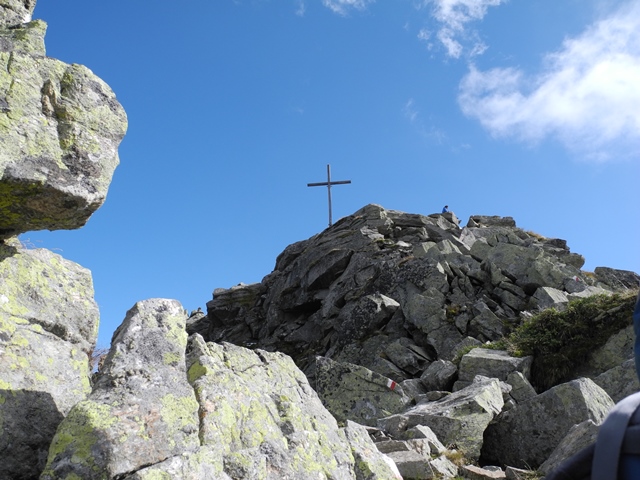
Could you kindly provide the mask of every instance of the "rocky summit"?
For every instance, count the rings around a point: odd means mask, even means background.
[[[0,480],[258,480],[340,480],[540,478],[592,440],[614,403],[640,388],[634,369],[631,315],[640,278],[636,273],[602,267],[583,272],[584,258],[570,250],[565,241],[522,230],[511,217],[473,215],[463,227],[453,213],[426,215],[404,213],[369,204],[316,236],[287,247],[262,283],[215,290],[206,312],[187,314],[178,300],[144,299],[127,311],[106,355],[94,361],[99,318],[90,271],[50,251],[23,246],[14,235],[31,230],[79,228],[102,203],[118,161],[117,149],[126,129],[126,115],[110,88],[83,66],[65,64],[44,55],[45,22],[31,19],[35,0],[0,0],[0,388]]]

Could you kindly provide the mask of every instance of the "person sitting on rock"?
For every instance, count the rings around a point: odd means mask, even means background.
[[[446,213],[449,212],[449,208],[448,205],[445,205],[442,210],[442,213]]]

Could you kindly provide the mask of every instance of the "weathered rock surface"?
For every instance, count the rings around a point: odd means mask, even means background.
[[[322,402],[338,421],[352,420],[364,425],[375,426],[378,418],[384,417],[404,411],[410,400],[404,395],[403,389],[392,380],[358,365],[338,362],[322,357],[318,357],[316,365],[316,390]]]
[[[544,474],[548,474],[556,468],[566,459],[574,455],[579,451],[596,441],[599,425],[590,420],[587,420],[579,424],[574,425],[567,434],[557,446],[547,460],[540,466],[539,470]]]
[[[0,3],[0,26],[14,26],[31,21],[31,17],[36,4],[36,0],[2,0]]]
[[[322,405],[306,378],[289,357],[279,353],[249,350],[229,344],[206,343],[197,335],[192,338],[189,350],[188,377],[195,390],[200,407],[200,441],[204,447],[214,447],[222,460],[218,468],[232,478],[254,478],[277,479],[284,478],[389,479],[397,478],[391,468],[378,451],[362,426],[347,422],[345,429],[338,428],[337,422]]]
[[[4,243],[0,242],[0,478],[20,479],[37,477],[44,467],[50,442],[61,420],[77,402],[83,400],[90,391],[90,369],[88,360],[96,341],[99,317],[98,308],[94,301],[92,279],[89,271],[45,249],[24,249],[16,239]]]
[[[456,386],[465,386],[472,382],[478,375],[505,381],[511,373],[518,372],[522,373],[525,378],[529,377],[532,357],[515,357],[511,356],[505,351],[480,348],[475,348],[461,358],[459,368],[458,381],[454,387],[454,391],[459,388]]]
[[[438,401],[420,403],[401,414],[395,415],[379,420],[378,426],[393,436],[397,436],[409,428],[419,425],[428,426],[437,436],[440,441],[445,444],[456,444],[471,459],[477,460],[480,456],[483,433],[492,419],[501,412],[504,402],[500,382],[496,379],[480,378],[462,390],[451,394]]]
[[[148,465],[158,463],[184,452],[194,452],[200,444],[198,436],[198,405],[194,392],[186,378],[185,355],[187,336],[185,329],[186,316],[180,303],[173,300],[154,299],[137,303],[128,313],[123,323],[116,331],[102,371],[88,399],[76,404],[60,425],[51,445],[47,466],[42,476],[44,480],[65,478],[100,479],[126,476]]]
[[[599,425],[614,404],[608,395],[590,379],[582,378],[555,387],[500,414],[485,431],[482,453],[484,458],[489,461],[498,462],[521,468],[537,468],[547,459],[573,426],[586,420],[590,420]]]
[[[0,6],[0,144],[0,240],[22,232],[44,229],[69,229],[81,227],[103,202],[118,160],[117,148],[125,133],[127,124],[126,115],[109,87],[87,68],[76,64],[69,65],[45,56],[44,39],[46,25],[43,21],[24,22],[29,20],[36,1],[4,0]]]

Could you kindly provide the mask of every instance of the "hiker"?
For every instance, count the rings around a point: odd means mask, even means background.
[[[446,213],[449,212],[449,208],[448,205],[445,205],[442,210],[442,213]]]

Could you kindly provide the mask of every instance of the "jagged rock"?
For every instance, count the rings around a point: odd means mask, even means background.
[[[556,468],[566,459],[572,456],[584,448],[595,442],[598,433],[599,425],[590,420],[587,420],[571,427],[567,434],[556,447],[548,458],[540,466],[539,471],[546,475]]]
[[[504,336],[505,332],[505,327],[504,320],[502,320],[495,314],[491,310],[484,302],[480,301],[473,306],[475,315],[469,324],[468,331],[471,336],[483,342],[492,340],[496,340]]]
[[[504,471],[498,467],[494,468],[484,467],[480,467],[473,465],[466,465],[462,467],[462,471],[465,478],[472,480],[480,480],[501,479],[505,479],[506,475]]]
[[[577,256],[572,256],[564,240],[551,239],[517,228],[512,218],[474,216],[471,225],[461,229],[444,214],[426,216],[387,210],[377,205],[367,205],[314,237],[291,245],[278,257],[274,271],[259,284],[215,291],[213,300],[207,304],[209,328],[201,321],[189,330],[207,334],[207,340],[223,340],[247,347],[281,351],[291,356],[314,385],[316,356],[325,356],[341,362],[356,363],[399,382],[416,378],[435,360],[455,361],[462,344],[499,339],[521,320],[526,311],[539,301],[532,295],[558,291],[562,295],[592,295],[597,281],[577,268]]]
[[[596,267],[594,271],[597,280],[612,288],[617,290],[626,289],[636,290],[640,284],[640,275],[631,271],[614,269],[606,267]]]
[[[363,428],[349,422],[345,429],[339,429],[335,420],[322,405],[304,376],[287,355],[259,350],[253,351],[229,344],[205,343],[200,336],[194,335],[190,340],[188,360],[188,377],[195,390],[200,407],[200,440],[203,447],[215,447],[222,457],[223,471],[232,478],[263,478],[267,479],[327,477],[345,479],[392,479],[396,477]]]
[[[415,403],[417,400],[427,393],[427,390],[424,385],[420,379],[409,379],[403,381],[399,384],[402,389],[404,393],[409,399]]]
[[[40,20],[36,20],[31,22],[14,26],[7,28],[0,26],[0,52],[4,52],[16,54],[30,55],[36,57],[45,57],[45,51],[44,38],[46,30],[46,23]],[[0,97],[0,109],[4,110],[8,109],[9,105],[4,97]]]
[[[552,388],[530,400],[517,405],[497,417],[485,431],[482,453],[484,459],[491,462],[498,462],[520,468],[536,468],[544,462],[568,432],[573,425],[589,419],[599,424],[614,405],[610,397],[590,379],[581,378]]]
[[[408,429],[401,433],[398,438],[410,449],[424,455],[442,454],[446,451],[446,447],[442,444],[433,431],[428,426],[422,425],[418,425]]]
[[[351,448],[351,452],[354,458],[354,471],[356,480],[386,480],[397,479],[402,480],[400,473],[392,459],[384,455],[381,455],[371,440],[365,428],[361,425],[347,420],[344,431]],[[394,473],[393,477],[389,477],[389,473]]]
[[[515,220],[511,217],[490,216],[478,215],[472,215],[469,219],[468,227],[488,227],[492,226],[515,227],[516,225]]]
[[[509,375],[514,372],[520,372],[528,379],[533,357],[512,357],[505,351],[482,348],[474,348],[461,358],[458,373],[458,381],[454,389],[458,389],[465,386],[474,380],[477,375],[498,379],[502,381],[506,381]]]
[[[633,349],[635,338],[634,330],[632,324],[630,326],[611,336],[604,345],[592,352],[586,360],[581,368],[577,371],[578,375],[593,377],[622,364],[629,359],[633,357]]]
[[[50,442],[59,424],[74,404],[84,399],[90,392],[90,368],[88,359],[95,345],[99,318],[98,308],[94,300],[92,279],[89,271],[45,249],[24,249],[16,239],[0,243],[0,478],[36,478],[44,467]]]
[[[550,287],[539,287],[534,293],[530,301],[531,307],[539,310],[543,310],[549,308],[555,308],[560,311],[565,309],[569,301],[568,294],[558,289]]]
[[[402,370],[412,375],[419,374],[424,371],[432,360],[431,355],[424,349],[415,344],[411,339],[405,338],[401,338],[390,343],[385,347],[384,352],[387,358],[396,366]]]
[[[513,387],[509,395],[518,403],[525,401],[536,396],[537,394],[535,390],[528,380],[528,379],[521,371],[515,371],[507,375],[505,382]]]
[[[464,389],[447,396],[436,402],[421,403],[399,414],[378,420],[378,426],[393,436],[398,436],[407,429],[419,425],[424,425],[430,427],[444,444],[456,444],[465,454],[468,458],[478,460],[482,445],[483,433],[489,423],[502,409],[504,402],[500,382],[495,379],[480,379]]]
[[[429,365],[420,378],[423,384],[428,391],[451,391],[455,380],[458,374],[458,370],[454,363],[447,360],[437,360]]]
[[[375,426],[378,419],[403,411],[409,400],[400,386],[393,381],[363,367],[351,364],[337,362],[323,357],[318,357],[316,369],[316,390],[325,407],[331,412],[338,421],[353,420],[365,425]]]
[[[593,378],[594,382],[609,394],[613,401],[617,403],[627,396],[640,391],[640,383],[638,379],[634,358],[625,361],[622,365],[616,366]]]
[[[444,456],[440,456],[434,459],[421,455],[414,451],[397,451],[389,453],[389,457],[395,462],[403,478],[414,480],[450,478],[454,478],[457,474],[458,470],[456,466]]]
[[[14,29],[0,28],[0,138],[3,146],[0,152],[0,239],[31,230],[80,228],[104,201],[114,170],[118,163],[117,148],[126,130],[126,115],[109,87],[85,67],[75,64],[70,65],[44,56],[44,38],[46,23],[34,21]],[[1,9],[5,26],[28,19],[35,3],[30,1],[12,1]]]
[[[41,478],[45,480],[64,478],[81,478],[85,480],[123,477],[139,469],[187,452],[195,452],[199,446],[198,429],[198,404],[193,390],[187,381],[185,363],[185,350],[187,339],[185,328],[186,315],[180,303],[174,300],[153,299],[138,303],[129,311],[123,323],[115,332],[111,348],[89,399],[76,404],[59,427],[51,445],[47,466]]]
[[[545,286],[561,289],[566,278],[574,277],[580,273],[576,267],[565,265],[552,260],[553,257],[546,255],[543,249],[530,246],[520,246],[507,243],[499,243],[490,250],[483,264],[489,263],[499,270],[527,293],[531,294],[538,288]]]
[[[31,20],[31,16],[35,7],[36,0],[3,0],[0,6],[0,27],[13,26],[28,22]]]

